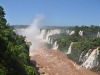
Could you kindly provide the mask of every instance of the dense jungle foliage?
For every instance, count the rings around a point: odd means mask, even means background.
[[[0,75],[38,75],[34,67],[32,66],[30,66],[29,55],[28,57],[29,53],[28,55],[29,46],[27,45],[26,44],[24,41],[25,38],[22,36],[18,36],[20,35],[14,34],[16,33],[12,31],[14,30],[8,25],[10,24],[7,24],[7,20],[5,18],[5,14],[4,10],[2,6],[0,6]]]

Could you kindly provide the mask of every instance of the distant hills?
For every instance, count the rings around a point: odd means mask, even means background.
[[[73,28],[75,26],[39,26],[40,29],[66,29]],[[16,28],[26,28],[30,26],[28,25],[11,25],[11,27]]]

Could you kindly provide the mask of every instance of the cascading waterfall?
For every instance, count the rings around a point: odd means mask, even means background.
[[[42,29],[40,34],[40,38],[41,36],[43,40],[44,38],[45,42],[47,42],[49,44],[53,44],[53,37],[48,37],[56,34],[60,34],[61,33],[61,29]]]
[[[48,40],[48,44],[53,44],[53,37],[49,37]]]
[[[98,47],[95,49],[94,49],[88,58],[82,65],[83,66],[90,69],[93,68],[93,67],[98,65],[99,64],[98,59],[99,52]]]
[[[46,38],[46,29],[42,29],[40,35],[41,38],[44,39]]]
[[[48,31],[47,31],[46,29],[46,38],[45,39],[47,43],[50,35],[49,29]]]
[[[50,37],[48,37],[48,44],[50,44]]]
[[[72,41],[68,49],[68,52],[65,54],[71,54],[71,50],[73,43]]]
[[[53,37],[51,37],[50,44],[53,44]]]
[[[75,33],[75,31],[71,31],[69,35],[71,35]]]
[[[59,45],[57,45],[57,41],[55,41],[53,45],[53,49],[52,47],[53,50],[57,50]]]
[[[79,58],[79,62],[83,62],[83,55],[84,51],[83,51],[80,56]]]
[[[98,32],[97,35],[97,37],[100,37],[100,32]]]
[[[68,30],[66,30],[66,32],[68,35],[70,31]]]
[[[84,57],[83,55],[84,51],[82,52],[79,58],[79,62],[84,63],[88,58],[91,53],[92,49],[90,49],[85,55]]]
[[[64,33],[65,32],[70,35],[71,35],[75,33],[75,31],[71,31],[71,32],[68,30],[64,30],[66,31],[59,29],[42,29],[40,34],[40,38],[41,37],[49,44],[53,44],[53,40],[52,42],[53,38],[49,37],[50,36],[57,34]]]
[[[80,36],[83,36],[83,31],[80,30],[79,33]]]

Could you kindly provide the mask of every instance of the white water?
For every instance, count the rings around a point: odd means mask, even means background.
[[[53,37],[51,37],[50,44],[53,44]]]
[[[93,67],[98,65],[99,63],[97,57],[98,59],[99,51],[97,47],[96,49],[94,49],[88,58],[82,65],[83,66],[90,69],[90,68],[94,68]]]
[[[48,44],[53,44],[53,37],[48,37]]]
[[[83,36],[83,31],[80,30],[79,33],[80,36]]]
[[[66,30],[66,33],[69,34],[71,32],[68,30]]]
[[[51,38],[49,36],[48,40],[48,44],[52,43],[51,42]]]
[[[71,31],[69,35],[71,35],[75,33],[75,31]]]
[[[84,51],[83,51],[80,56],[79,58],[79,62],[83,62],[83,58],[82,58]]]
[[[71,51],[73,43],[72,41],[68,49],[68,52],[65,54],[71,54]]]
[[[53,50],[57,50],[59,45],[57,45],[57,41],[55,41],[53,45],[53,49],[52,47]]]
[[[46,29],[43,29],[42,31],[41,29],[40,36],[42,39],[46,39],[46,35],[45,32],[46,34]]]
[[[91,53],[91,49],[92,50],[91,48],[85,55],[84,57],[83,55],[84,51],[82,52],[79,58],[79,62],[83,63],[87,60]]]
[[[49,38],[49,36],[55,35],[56,34],[60,34],[61,32],[61,30],[59,29],[49,29],[47,32],[47,29],[42,29],[41,32],[40,36],[44,37],[42,38],[45,39],[46,42],[50,42],[50,41],[52,42],[50,43],[51,45],[53,41],[52,41],[54,39],[53,38]],[[52,39],[52,40],[49,40],[51,39]]]
[[[44,15],[36,15],[34,19],[32,24],[27,28],[22,30],[19,30],[17,33],[20,35],[26,36],[25,42],[26,41],[31,42],[32,46],[31,44],[29,51],[29,56],[33,56],[32,55],[36,53],[32,51],[38,49],[38,43],[43,42],[43,39],[41,39],[45,36],[42,34],[46,31],[42,31],[42,33],[40,36],[40,29],[37,27],[40,25],[40,21],[44,18]]]
[[[97,35],[97,37],[100,37],[100,32],[98,32]]]

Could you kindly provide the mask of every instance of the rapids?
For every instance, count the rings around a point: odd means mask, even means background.
[[[31,62],[36,61],[36,67],[38,67],[38,72],[41,73],[39,74],[44,73],[44,75],[99,75],[87,69],[77,65],[72,61],[67,58],[66,55],[65,55],[61,52],[59,50],[55,50],[49,49],[44,45],[46,44],[40,43],[42,44],[38,45],[38,50],[32,50],[37,54],[34,54],[31,56],[30,57]]]

